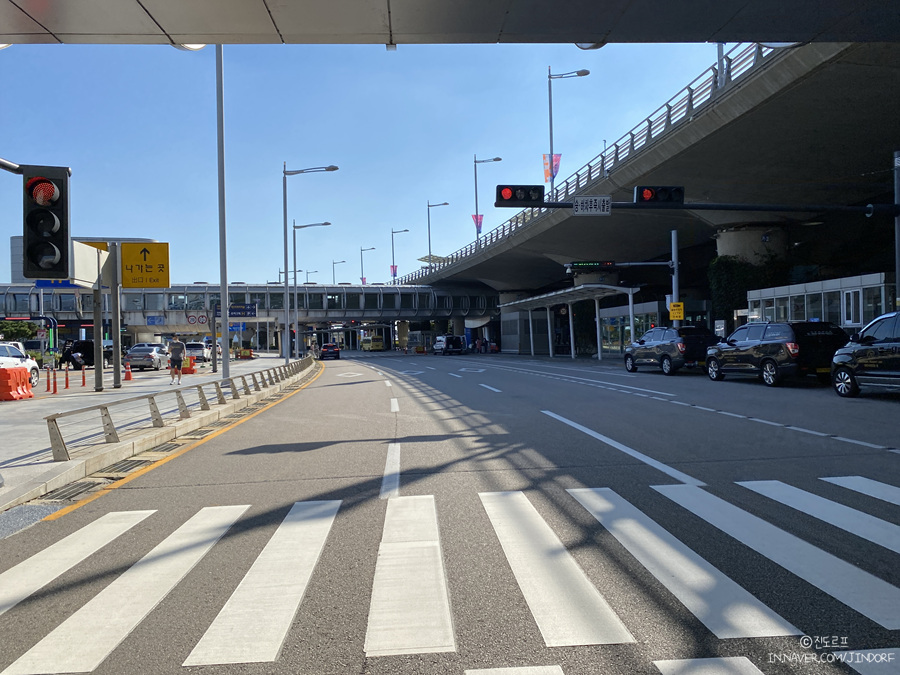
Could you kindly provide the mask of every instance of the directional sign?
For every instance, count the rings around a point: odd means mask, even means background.
[[[169,262],[169,243],[123,242],[120,247],[122,282],[123,288],[166,288],[170,286]]]
[[[573,206],[572,213],[573,216],[589,216],[596,215],[607,216],[611,215],[611,195],[593,195],[591,196],[577,196],[572,199]]]

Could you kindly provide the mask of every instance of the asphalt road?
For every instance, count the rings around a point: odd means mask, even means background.
[[[311,384],[101,496],[2,540],[0,555],[0,672],[203,673],[477,674],[522,675],[669,673],[900,673],[900,481],[896,395],[845,400],[812,380],[771,389],[750,378],[710,382],[701,372],[627,374],[617,360],[597,364],[477,355],[447,357],[374,354],[329,361]]]

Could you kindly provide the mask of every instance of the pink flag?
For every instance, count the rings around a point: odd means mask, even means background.
[[[558,174],[561,158],[561,154],[554,153],[553,158],[552,176],[549,160],[549,155],[544,153],[543,157],[544,167],[545,183],[548,182]]]
[[[481,234],[483,219],[483,215],[472,215],[472,217],[476,227],[477,235]]]
[[[391,270],[391,274],[392,278],[396,278],[397,274],[397,267],[396,265],[392,265],[390,266]]]
[[[362,285],[365,285],[366,283],[366,279],[365,277],[361,277],[361,281]]]

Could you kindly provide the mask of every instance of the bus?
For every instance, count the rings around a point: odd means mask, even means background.
[[[362,351],[384,351],[383,337],[377,335],[375,336],[367,336],[362,338],[361,345]]]

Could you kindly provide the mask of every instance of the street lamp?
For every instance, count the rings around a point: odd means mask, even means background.
[[[591,71],[584,69],[555,75],[550,72],[550,68],[548,65],[548,90],[549,112],[550,145],[549,166],[551,181],[550,201],[557,201],[554,195],[555,172],[554,170],[555,166],[553,150],[553,128],[552,105],[552,80],[557,79],[565,79],[575,77],[583,77],[589,75]]]
[[[430,273],[432,265],[431,233],[430,218],[430,209],[434,207],[445,206],[450,204],[447,202],[436,204],[431,204],[429,200],[428,205],[428,268]]]
[[[395,259],[394,238],[394,234],[408,232],[410,231],[408,229],[396,230],[396,231],[392,229],[392,262],[391,271],[392,283],[396,285],[396,268]]]
[[[361,284],[365,286],[365,278],[363,266],[363,252],[368,251],[375,250],[375,247],[365,248],[360,247],[360,265],[361,273],[360,271],[361,277],[360,275]]]
[[[501,157],[495,157],[491,159],[478,160],[476,155],[473,156],[474,161],[475,197],[475,215],[474,217],[476,229],[476,244],[480,238],[481,224],[479,220],[478,199],[477,170],[477,165],[481,163],[489,163],[502,161]]]
[[[334,165],[296,170],[287,170],[285,161],[283,169],[283,227],[284,269],[288,270],[288,230],[287,207],[287,177],[303,173],[324,172],[336,171],[340,168]],[[286,271],[284,282],[284,324],[282,336],[282,348],[285,360],[285,365],[289,365],[290,360],[289,337],[289,287],[288,276]]]
[[[333,285],[337,285],[336,284],[335,265],[340,264],[347,262],[343,260],[341,261],[333,261],[332,266],[333,264]]]
[[[331,222],[316,223],[306,224],[297,226],[294,219],[292,235],[293,235],[293,271],[294,277],[293,281],[294,289],[294,320],[295,330],[294,353],[295,358],[299,358],[299,315],[297,283],[297,272],[301,272],[304,270],[298,270],[296,258],[297,254],[296,231],[303,228],[322,226],[330,226]]]
[[[316,271],[307,271],[306,274],[306,283],[309,283],[309,275],[312,274],[318,273],[317,269]]]

